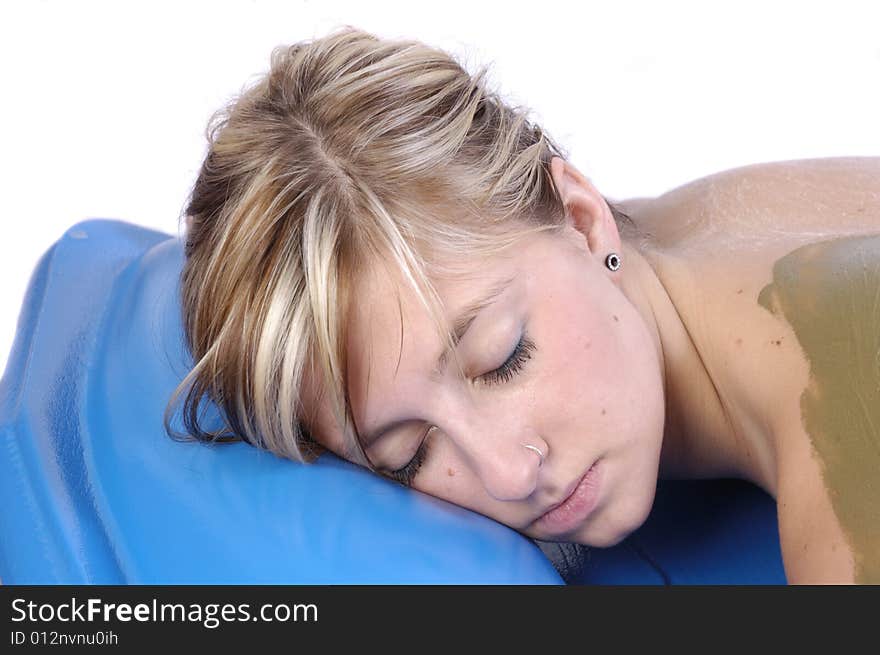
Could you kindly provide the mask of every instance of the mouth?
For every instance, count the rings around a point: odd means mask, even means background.
[[[535,521],[534,527],[542,532],[554,536],[560,536],[572,531],[588,518],[596,506],[599,498],[601,475],[601,470],[598,459],[582,476],[569,487],[567,495],[557,503],[553,505]]]

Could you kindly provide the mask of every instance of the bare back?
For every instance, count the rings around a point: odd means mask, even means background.
[[[696,180],[656,198],[619,202],[646,235],[645,250],[699,350],[737,432],[766,429],[775,440],[777,470],[759,472],[763,485],[777,500],[781,544],[789,583],[850,581],[880,583],[880,158],[854,157],[777,162],[735,169]]]

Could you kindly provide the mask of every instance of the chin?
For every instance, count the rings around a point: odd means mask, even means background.
[[[607,548],[617,545],[636,529],[626,530],[614,530],[602,531],[587,529],[585,528],[582,532],[577,534],[571,541],[588,547]]]
[[[572,536],[572,541],[587,546],[601,548],[608,548],[618,544],[644,524],[652,509],[654,498],[654,489],[648,494],[630,499],[629,502],[606,506],[590,521]]]

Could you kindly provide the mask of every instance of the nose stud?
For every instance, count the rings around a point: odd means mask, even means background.
[[[539,469],[543,464],[545,457],[542,451],[537,447],[533,445],[522,443],[521,445],[525,448],[534,452],[538,455],[540,459],[539,464]]]

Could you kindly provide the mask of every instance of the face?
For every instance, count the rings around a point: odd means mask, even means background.
[[[434,283],[443,301],[450,326],[460,311],[495,288],[502,287],[493,302],[480,311],[456,347],[465,377],[450,358],[442,371],[436,363],[442,345],[414,294],[384,271],[377,271],[357,288],[355,313],[350,340],[350,395],[355,420],[370,459],[382,473],[416,489],[493,518],[532,538],[605,546],[616,544],[645,520],[653,503],[664,423],[663,383],[655,348],[641,314],[622,291],[620,283],[604,265],[604,253],[594,255],[580,231],[570,226],[565,234],[528,236],[511,255],[475,264],[469,276]],[[317,417],[311,429],[316,440],[345,458],[349,441],[334,425],[328,404],[316,401]]]

